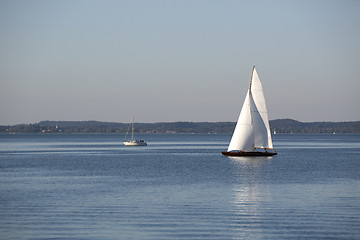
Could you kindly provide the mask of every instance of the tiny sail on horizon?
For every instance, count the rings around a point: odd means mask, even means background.
[[[247,92],[238,120],[229,145],[227,151],[222,153],[223,155],[232,156],[270,156],[278,154],[274,150],[271,135],[265,99],[261,82],[254,66],[252,71],[249,90]]]

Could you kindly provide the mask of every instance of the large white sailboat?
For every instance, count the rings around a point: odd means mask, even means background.
[[[134,137],[134,118],[133,116],[131,124],[132,128],[132,135],[131,140],[126,140],[130,127],[130,124],[124,140],[123,143],[124,145],[129,146],[147,146],[147,143],[143,140],[135,140]]]
[[[249,90],[248,91],[244,102],[232,137],[229,145],[227,151],[222,152],[223,155],[230,156],[270,156],[278,154],[274,150],[271,136],[265,99],[261,82],[254,66],[252,71]]]

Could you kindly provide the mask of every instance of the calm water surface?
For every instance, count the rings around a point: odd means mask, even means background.
[[[0,135],[0,239],[168,239],[360,239],[360,135],[274,135],[274,143],[279,155],[272,157],[244,158],[231,158],[222,156],[220,152],[226,149],[231,135],[177,135],[149,135],[137,136],[148,141],[148,147],[126,147],[122,145],[123,135]]]

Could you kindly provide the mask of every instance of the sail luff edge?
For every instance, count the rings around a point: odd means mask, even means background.
[[[255,67],[255,66],[254,64],[252,71],[250,82],[249,91],[249,97],[251,94],[251,89],[252,85],[253,75]]]

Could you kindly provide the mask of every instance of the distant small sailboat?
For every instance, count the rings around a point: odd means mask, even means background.
[[[222,152],[223,155],[230,156],[271,156],[277,154],[273,147],[265,100],[261,83],[254,65],[252,72],[249,89],[244,102],[232,137],[227,151]]]
[[[132,127],[132,135],[131,140],[126,140],[128,133],[129,133],[130,125],[129,126],[129,127],[124,140],[123,143],[124,145],[129,146],[147,146],[147,143],[143,140],[134,140],[134,118],[133,116],[131,125]]]

